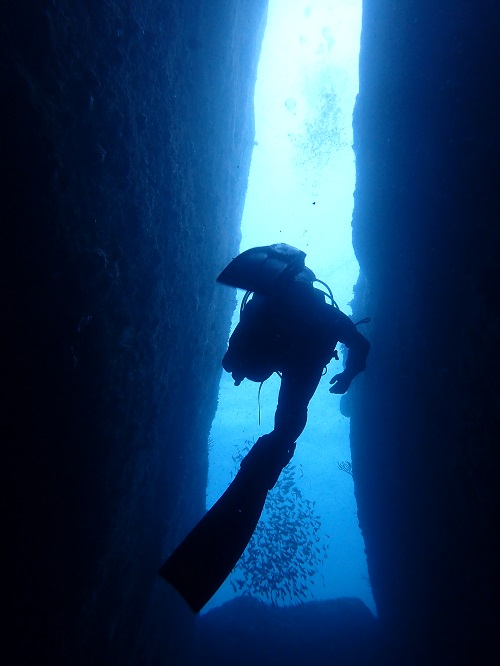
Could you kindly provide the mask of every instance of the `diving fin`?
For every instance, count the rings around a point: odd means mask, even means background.
[[[237,563],[249,542],[256,527],[263,509],[268,490],[266,481],[259,475],[253,474],[253,470],[243,466],[239,471],[229,487],[161,567],[159,574],[179,592],[194,612],[198,613],[217,591]]]
[[[181,594],[194,612],[198,613],[211,598],[234,568],[249,542],[257,525],[264,506],[268,491],[273,488],[284,466],[289,464],[297,443],[290,444],[279,439],[274,432],[260,437],[242,461],[238,473],[225,492],[166,561],[158,573]]]

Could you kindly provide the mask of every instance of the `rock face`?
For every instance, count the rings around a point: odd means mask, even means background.
[[[373,344],[368,369],[358,383],[352,401],[352,458],[360,521],[364,534],[373,589],[382,623],[396,647],[396,663],[493,663],[499,660],[496,623],[499,501],[499,332],[498,315],[499,251],[498,128],[499,112],[498,83],[500,10],[497,3],[384,1],[366,0],[364,5],[359,94],[354,119],[357,178],[353,227],[355,246],[363,274],[356,292],[356,315],[373,317],[371,330],[366,333]]]
[[[215,276],[236,253],[253,140],[253,93],[266,9],[265,1],[177,2],[147,0],[135,3],[55,2],[12,5],[2,22],[2,108],[0,122],[3,167],[2,222],[2,453],[8,519],[4,542],[9,544],[8,579],[9,636],[19,664],[160,663],[166,653],[176,663],[184,663],[194,620],[155,574],[162,560],[204,511],[208,432],[216,405],[220,367],[234,302],[231,291],[215,287]]]
[[[358,599],[344,598],[320,602],[305,603],[294,607],[281,608],[264,604],[252,598],[243,596],[213,610],[201,617],[198,627],[196,646],[197,663],[224,666],[251,666],[258,664],[262,666],[314,664],[318,666],[328,666],[332,664],[355,666],[372,666],[381,662],[381,647],[377,621],[367,607]]]

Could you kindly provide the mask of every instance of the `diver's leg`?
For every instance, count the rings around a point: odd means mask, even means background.
[[[274,486],[282,470],[289,462],[295,450],[295,441],[304,428],[307,418],[307,406],[320,380],[322,369],[305,366],[283,373],[274,431],[259,438],[247,456],[243,459],[237,475],[226,491],[162,566],[159,573],[181,593],[194,612],[198,612],[214,594],[236,564],[248,543],[259,520],[268,491]]]
[[[283,468],[290,462],[296,447],[296,440],[302,432],[306,424],[307,418],[307,406],[315,391],[322,375],[323,367],[305,365],[282,372],[282,381],[279,395],[278,406],[275,417],[275,427],[272,432],[259,438],[242,462],[239,474],[252,476],[261,480],[269,490],[275,485]]]
[[[273,432],[268,434],[261,436],[255,443],[250,451],[241,462],[240,470],[237,476],[252,477],[259,480],[269,490],[274,486],[282,470],[290,461],[295,450],[296,445],[295,441],[283,440]]]
[[[275,416],[275,425],[274,432],[281,440],[296,441],[304,429],[307,421],[307,411],[308,405],[319,384],[324,368],[318,364],[303,364],[283,371],[281,384]]]

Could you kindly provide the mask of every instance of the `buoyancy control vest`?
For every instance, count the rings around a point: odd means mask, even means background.
[[[262,383],[287,362],[293,353],[300,354],[320,341],[321,326],[316,315],[323,308],[331,308],[325,302],[325,295],[330,299],[334,308],[339,309],[327,284],[317,279],[312,271],[304,265],[305,253],[291,246],[282,244],[252,248],[237,256],[220,274],[216,281],[232,286],[247,289],[240,308],[240,321],[231,337],[228,350],[223,360],[223,369],[232,373],[236,386],[245,378]],[[325,353],[325,364],[333,357],[338,358],[334,344]],[[319,282],[327,288],[328,294],[313,287],[313,282]],[[302,331],[302,340],[296,345]]]

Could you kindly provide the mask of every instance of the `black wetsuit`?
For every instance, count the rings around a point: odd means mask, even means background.
[[[264,296],[255,294],[243,309],[240,322],[230,338],[228,350],[222,362],[224,369],[232,374],[237,385],[245,378],[260,382],[268,377],[275,371],[279,371],[282,376],[272,439],[279,442],[279,448],[293,452],[295,442],[304,429],[307,421],[307,408],[326,366],[334,356],[337,343],[342,342],[348,349],[348,356],[343,374],[346,390],[352,379],[365,368],[370,343],[358,331],[350,319],[337,308],[327,303],[323,292],[314,288],[311,282],[299,277],[273,294]]]

